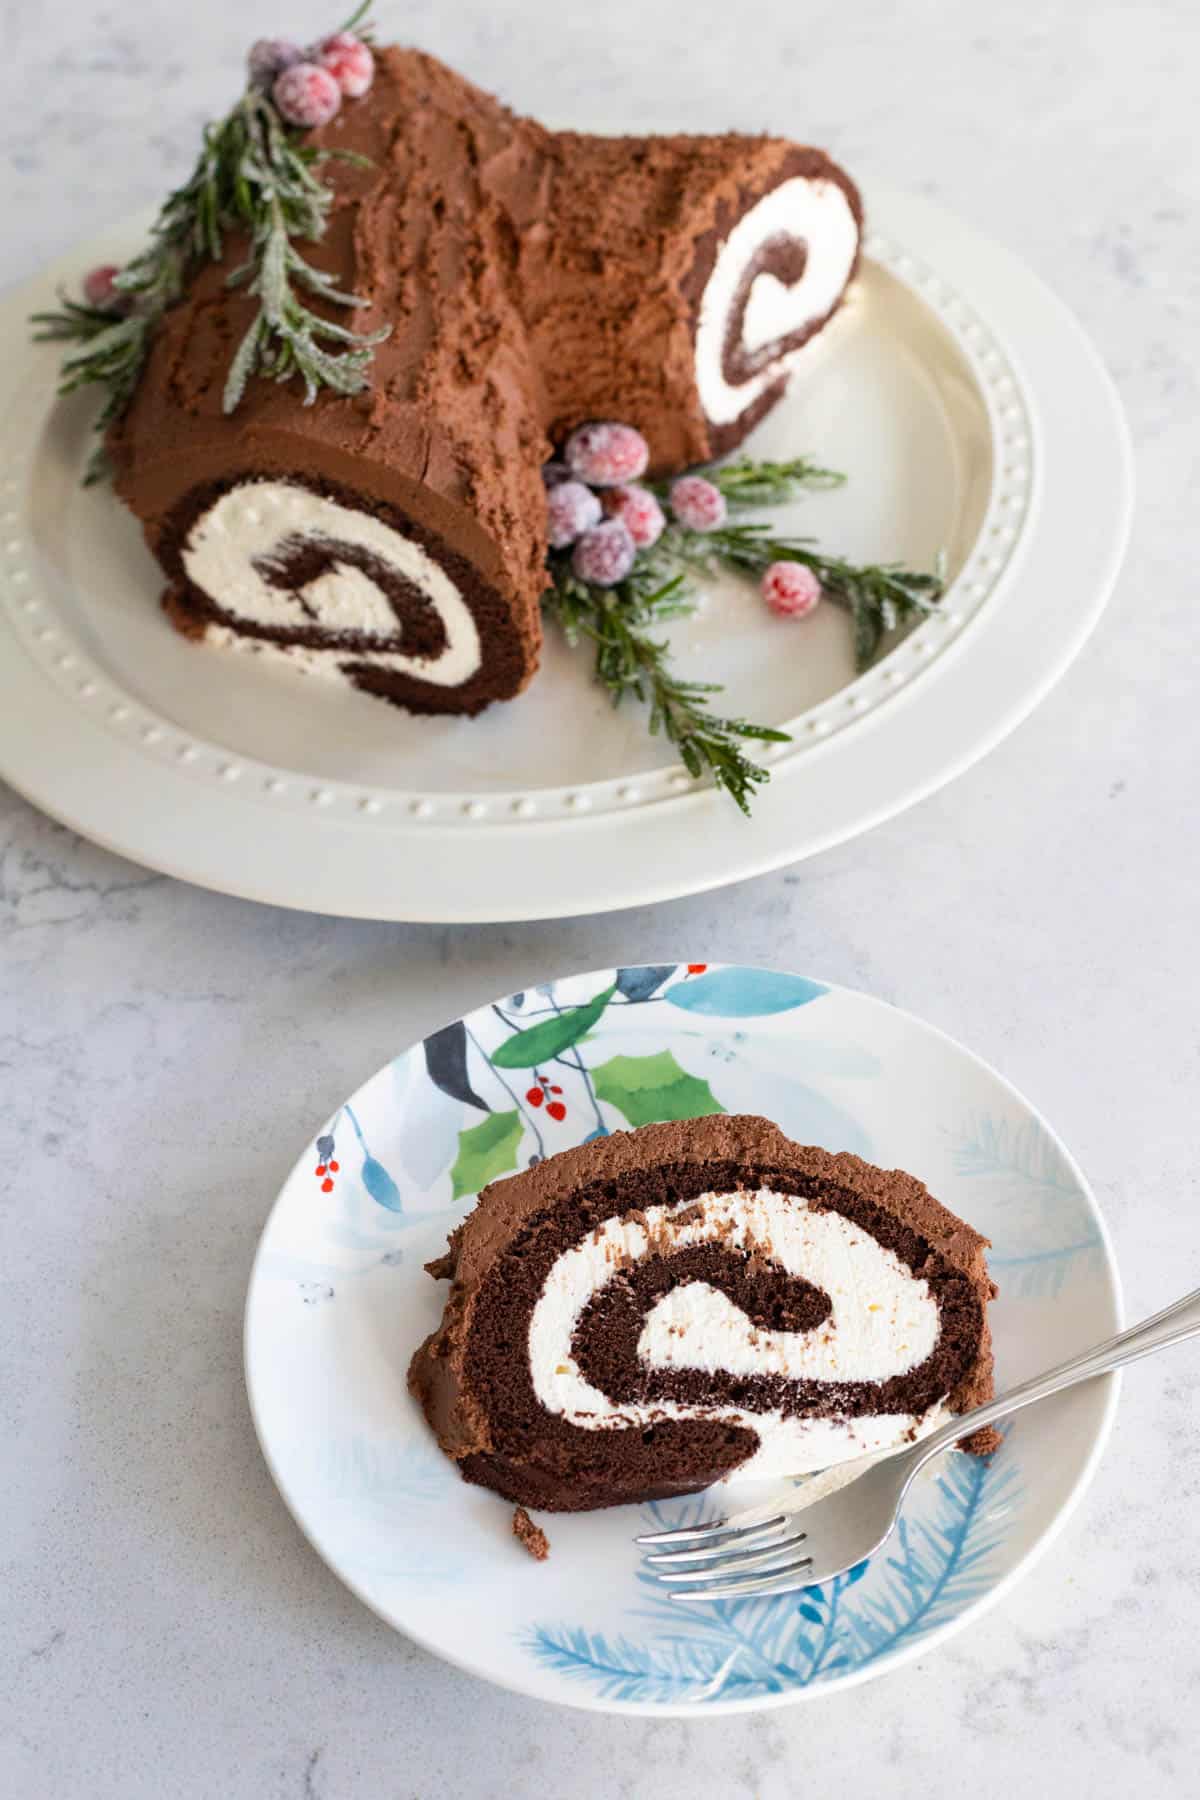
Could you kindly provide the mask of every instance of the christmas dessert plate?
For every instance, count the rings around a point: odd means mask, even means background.
[[[864,995],[762,967],[681,964],[611,968],[545,983],[478,1009],[400,1054],[316,1128],[270,1214],[251,1273],[245,1321],[246,1378],[259,1441],[285,1501],[313,1547],[366,1605],[431,1651],[486,1679],[538,1698],[600,1710],[683,1716],[777,1706],[866,1680],[932,1648],[1000,1598],[1047,1547],[1084,1489],[1102,1449],[1117,1399],[1112,1381],[1083,1386],[1015,1417],[991,1456],[953,1453],[936,1464],[907,1500],[898,1534],[873,1560],[822,1586],[772,1598],[679,1603],[642,1577],[634,1536],[758,1502],[777,1479],[736,1472],[705,1495],[581,1512],[540,1511],[515,1519],[512,1501],[459,1477],[405,1383],[411,1357],[441,1318],[447,1285],[426,1272],[487,1183],[628,1127],[706,1117],[715,1135],[746,1129],[736,1114],[766,1115],[792,1140],[916,1176],[943,1205],[987,1236],[997,1388],[1003,1388],[1119,1330],[1121,1309],[1110,1243],[1083,1175],[1040,1115],[992,1070],[930,1026]]]
[[[150,867],[225,891],[274,903],[349,915],[441,922],[514,919],[605,910],[705,889],[794,861],[855,834],[937,788],[999,741],[1062,674],[1097,619],[1118,570],[1132,503],[1130,456],[1117,398],[1092,349],[1066,310],[1021,263],[932,206],[868,179],[865,256],[848,304],[803,355],[789,394],[745,445],[755,458],[810,456],[848,480],[771,511],[774,526],[857,563],[898,563],[919,571],[944,558],[948,589],[928,619],[890,641],[865,673],[856,673],[849,619],[829,604],[805,620],[772,618],[750,580],[706,575],[699,613],[666,626],[679,675],[724,684],[719,710],[788,730],[791,741],[760,746],[772,780],[754,795],[752,818],[681,766],[635,704],[614,710],[589,665],[550,625],[541,670],[525,694],[475,717],[412,717],[354,690],[252,657],[199,651],[171,627],[158,604],[163,582],[133,519],[104,486],[81,487],[95,405],[83,396],[56,401],[57,346],[30,343],[28,319],[99,260],[122,259],[145,238],[145,219],[108,233],[8,297],[0,310],[3,461],[0,494],[0,773],[36,804],[83,834]]]

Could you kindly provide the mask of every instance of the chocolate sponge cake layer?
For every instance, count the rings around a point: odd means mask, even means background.
[[[304,252],[365,304],[340,318],[362,333],[390,328],[374,355],[370,390],[351,396],[323,390],[307,405],[297,383],[253,379],[232,415],[222,410],[226,375],[258,302],[227,278],[245,260],[246,243],[231,232],[221,262],[202,266],[157,330],[138,389],[108,438],[118,489],[169,574],[168,615],[188,635],[358,686],[418,710],[470,712],[520,692],[537,669],[546,548],[542,463],[569,429],[588,418],[620,418],[646,434],[656,472],[672,472],[733,446],[782,393],[792,355],[837,307],[857,258],[861,208],[852,182],[821,153],[767,137],[598,137],[552,132],[514,114],[431,57],[397,48],[378,51],[374,86],[307,141],[366,160],[320,165],[335,198],[325,239]]]
[[[452,1282],[443,1322],[413,1358],[409,1381],[443,1447],[466,1476],[523,1504],[553,1510],[573,1510],[692,1491],[750,1463],[770,1436],[779,1436],[784,1456],[809,1452],[831,1463],[903,1440],[948,1411],[965,1411],[992,1394],[985,1242],[907,1175],[792,1143],[765,1119],[716,1117],[612,1135],[489,1187],[432,1272]]]

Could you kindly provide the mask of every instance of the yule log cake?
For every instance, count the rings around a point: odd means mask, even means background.
[[[762,1117],[719,1116],[610,1135],[489,1186],[430,1273],[452,1281],[443,1320],[412,1359],[409,1382],[443,1448],[467,1478],[536,1508],[571,1511],[697,1490],[733,1472],[799,1474],[895,1446],[992,1396],[986,1240],[942,1206],[910,1175],[794,1143]],[[966,1447],[987,1452],[995,1436],[981,1434]]]
[[[323,161],[320,176],[336,194],[327,232],[310,259],[366,304],[351,315],[356,332],[390,329],[375,351],[369,389],[349,396],[324,389],[307,405],[300,384],[252,378],[233,413],[222,410],[230,364],[259,302],[227,279],[247,250],[231,235],[220,261],[203,263],[158,328],[139,384],[108,440],[119,489],[169,576],[168,612],[183,632],[299,665],[420,711],[469,713],[521,691],[537,666],[546,548],[546,504],[539,469],[566,432],[590,418],[624,419],[648,438],[654,472],[673,472],[731,449],[782,394],[792,358],[836,309],[857,261],[861,212],[854,184],[822,152],[765,136],[593,137],[549,131],[512,113],[429,56],[396,48],[378,51],[372,89],[305,140],[316,148],[354,151],[367,162]]]

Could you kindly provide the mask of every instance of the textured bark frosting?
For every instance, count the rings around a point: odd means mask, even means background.
[[[993,1391],[984,1239],[940,1205],[914,1177],[791,1142],[765,1119],[717,1117],[615,1134],[488,1187],[431,1272],[452,1282],[442,1324],[414,1356],[409,1381],[441,1444],[466,1476],[529,1506],[569,1510],[698,1489],[745,1462],[760,1449],[755,1423],[791,1421],[837,1460],[898,1440],[942,1408],[964,1412]],[[559,1389],[583,1395],[582,1403],[547,1402],[545,1368],[533,1368],[537,1320],[562,1309],[562,1272],[579,1257],[599,1259],[601,1272],[583,1308],[564,1312]],[[783,1226],[798,1222],[817,1244],[830,1231],[872,1275],[853,1301],[825,1292],[783,1248]],[[855,1311],[885,1312],[893,1287],[905,1296],[894,1364],[836,1334]],[[672,1333],[686,1340],[688,1296],[719,1302],[712,1326],[719,1340],[711,1357],[671,1353]],[[776,1224],[748,1237],[743,1221],[762,1214],[764,1195]],[[642,1333],[660,1308],[653,1357]],[[855,1356],[877,1359],[865,1381]],[[796,1359],[780,1373],[780,1344]],[[684,1308],[672,1324],[671,1304],[683,1296]]]
[[[170,610],[183,629],[331,659],[350,680],[420,709],[468,711],[520,690],[537,665],[546,542],[540,467],[554,440],[585,417],[620,417],[645,432],[661,472],[699,461],[736,440],[781,391],[783,373],[749,399],[743,416],[710,422],[697,387],[695,346],[713,270],[732,226],[785,179],[802,176],[837,196],[856,237],[860,206],[851,182],[822,155],[776,139],[739,137],[589,138],[524,121],[432,58],[410,50],[380,51],[371,95],[347,107],[311,141],[361,153],[371,166],[324,165],[336,198],[326,239],[310,255],[366,301],[355,328],[393,328],[376,352],[370,391],[348,398],[325,391],[306,407],[295,385],[255,380],[232,417],[222,413],[222,392],[232,354],[253,316],[255,301],[224,284],[246,247],[231,239],[223,264],[202,268],[183,300],[166,315],[131,406],[110,437],[119,493],[138,515],[172,582]],[[351,621],[344,592],[330,609],[269,606],[259,586],[249,615],[203,581],[194,542],[221,496],[238,489],[241,521],[260,511],[255,483],[289,485],[297,517],[314,500],[355,506],[418,542],[462,595],[484,643],[478,672],[452,684],[430,679],[387,665],[397,646]],[[396,608],[396,641],[422,642],[419,612]],[[821,315],[779,338],[788,350],[825,321]],[[252,518],[243,553],[248,566],[258,551],[258,522]],[[738,372],[737,345],[720,366]],[[798,264],[774,263],[794,282]]]

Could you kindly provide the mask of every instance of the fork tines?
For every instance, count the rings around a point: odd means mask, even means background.
[[[740,1525],[720,1519],[706,1525],[642,1535],[635,1541],[644,1546],[670,1545],[674,1548],[652,1550],[644,1559],[651,1577],[667,1586],[669,1597],[681,1599],[727,1597],[773,1590],[780,1579],[796,1587],[805,1585],[812,1560],[809,1556],[779,1560],[806,1540],[806,1532],[777,1537],[778,1530],[791,1522],[781,1513]]]

